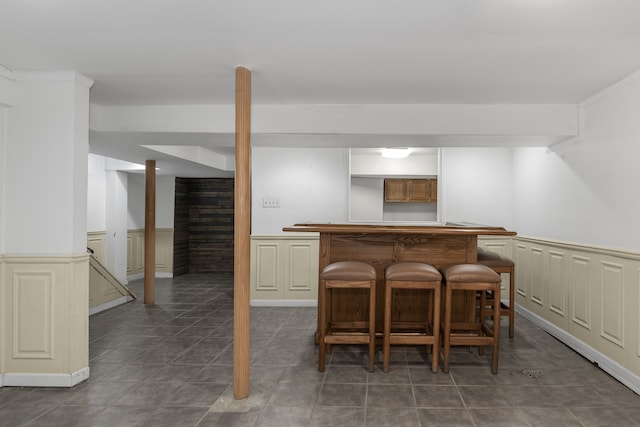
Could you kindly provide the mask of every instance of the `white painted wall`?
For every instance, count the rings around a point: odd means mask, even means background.
[[[310,149],[268,148],[253,148],[252,217],[252,234],[281,233],[282,227],[301,222],[348,222],[347,212],[348,160],[346,149]],[[443,150],[441,178],[444,192],[443,209],[446,213],[444,220],[474,222],[511,228],[513,224],[512,213],[512,177],[511,172],[512,152],[510,148],[448,148]],[[280,198],[281,209],[262,208],[262,198]],[[379,219],[395,220],[393,216]]]
[[[99,155],[89,154],[88,159],[88,176],[87,185],[88,189],[87,208],[87,231],[106,231],[106,185],[105,158]]]
[[[6,185],[7,181],[6,168],[6,140],[5,138],[8,109],[0,104],[0,254],[5,253],[5,238],[7,225],[5,219],[6,195]],[[0,84],[0,100],[2,99],[2,87]],[[4,80],[0,74],[0,83]]]
[[[174,222],[175,176],[156,175],[156,228],[173,228]],[[140,229],[145,227],[145,177],[143,173],[128,173],[128,206],[127,227],[130,229]]]
[[[106,233],[105,238],[105,261],[107,269],[119,280],[123,283],[127,283],[127,225],[126,221],[127,205],[128,181],[128,173],[110,170],[106,172],[106,192],[105,229]]]
[[[442,148],[441,191],[438,198],[443,202],[442,213],[444,221],[455,222],[466,221],[480,224],[500,226],[510,229],[513,227],[512,207],[513,197],[512,172],[512,148],[481,148],[466,147],[462,148]]]
[[[348,150],[344,148],[275,148],[253,147],[252,152],[252,234],[265,234],[282,233],[282,228],[301,222],[348,222],[348,188],[349,184],[348,165]],[[279,199],[281,208],[263,208],[263,198]]]
[[[384,202],[384,178],[378,178],[360,177],[352,176],[350,188],[350,220],[353,222],[379,222],[383,221]]]
[[[640,182],[640,169],[637,164],[640,156],[640,77],[635,77],[584,102],[585,132],[583,142],[571,146],[560,153],[548,153],[543,149],[516,149],[514,159],[514,179],[515,185],[514,210],[514,226],[520,234],[618,248],[636,250],[640,249],[640,200],[637,187]]]

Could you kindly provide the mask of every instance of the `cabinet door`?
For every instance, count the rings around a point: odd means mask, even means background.
[[[384,183],[385,191],[385,201],[390,202],[398,202],[406,200],[407,190],[407,180],[403,179],[385,179]]]
[[[438,180],[436,179],[429,179],[427,180],[428,192],[427,191],[428,196],[427,201],[430,202],[437,202],[437,188]]]
[[[408,191],[408,195],[407,200],[413,202],[424,202],[429,201],[430,195],[430,186],[428,180],[420,179],[413,179],[409,181]]]

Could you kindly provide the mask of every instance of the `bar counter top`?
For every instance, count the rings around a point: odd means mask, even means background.
[[[286,232],[315,232],[337,234],[352,234],[356,233],[373,234],[414,234],[437,235],[496,235],[509,236],[516,235],[514,231],[509,231],[502,227],[489,226],[469,223],[448,223],[444,225],[414,225],[392,224],[356,224],[308,223],[299,223],[289,227],[282,228]]]

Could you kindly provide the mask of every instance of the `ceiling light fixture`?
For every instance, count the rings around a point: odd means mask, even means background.
[[[386,158],[390,158],[394,159],[405,158],[410,155],[410,149],[408,148],[384,148],[382,151],[382,156]]]

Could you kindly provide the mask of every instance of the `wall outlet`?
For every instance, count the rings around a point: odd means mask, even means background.
[[[274,198],[263,198],[263,208],[280,208],[280,199]]]

